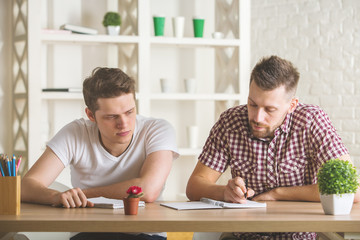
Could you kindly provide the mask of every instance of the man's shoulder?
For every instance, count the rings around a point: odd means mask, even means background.
[[[322,113],[324,112],[319,106],[310,104],[299,103],[297,107],[294,112],[294,114],[301,116],[311,116],[319,114],[317,113]]]
[[[220,121],[224,123],[223,124],[227,125],[227,127],[234,126],[242,125],[248,121],[248,116],[247,105],[240,105],[228,109],[222,113],[220,117]]]
[[[67,126],[71,126],[71,127],[80,129],[91,128],[95,126],[96,124],[89,120],[82,118],[78,118],[80,119],[76,119],[66,125]]]
[[[164,119],[159,118],[147,117],[141,115],[137,115],[136,120],[136,126],[137,132],[152,132],[161,131],[161,129],[172,129],[172,125],[167,121]]]
[[[67,133],[73,135],[83,134],[85,132],[93,132],[97,127],[95,123],[89,120],[83,119],[85,118],[81,118],[72,121],[64,126],[60,131],[60,132]]]
[[[318,106],[316,105],[299,103],[292,115],[293,123],[293,124],[299,126],[305,126],[311,123],[316,117],[320,117],[327,116],[325,112]]]
[[[164,119],[159,118],[147,117],[141,115],[137,115],[136,118],[137,123],[141,124],[143,127],[147,127],[156,124],[169,124],[169,122]]]

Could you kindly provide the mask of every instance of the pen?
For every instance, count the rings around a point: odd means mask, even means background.
[[[211,199],[207,198],[204,198],[204,197],[200,199],[200,202],[202,202],[216,206],[220,206],[223,207],[224,203],[224,202]]]
[[[248,193],[248,179],[245,179],[245,184],[246,190],[245,195],[245,199],[247,199],[248,195],[247,197]]]

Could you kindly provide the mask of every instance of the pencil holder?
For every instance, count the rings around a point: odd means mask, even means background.
[[[0,215],[18,215],[20,214],[21,188],[21,179],[20,175],[15,177],[0,177]]]

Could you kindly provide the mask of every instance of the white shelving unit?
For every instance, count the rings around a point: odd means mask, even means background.
[[[137,81],[137,102],[139,114],[167,119],[176,128],[178,144],[182,158],[176,162],[168,182],[182,179],[185,183],[178,187],[183,190],[186,180],[182,171],[186,168],[186,175],[190,174],[210,129],[222,111],[231,106],[246,102],[248,89],[248,81],[250,73],[250,0],[183,0],[136,0],[109,0],[105,1],[87,0],[66,0],[62,1],[32,0],[14,1],[14,48],[23,50],[15,50],[14,69],[14,152],[23,155],[29,167],[36,161],[44,149],[45,143],[65,124],[76,118],[85,117],[82,93],[42,92],[42,88],[57,87],[81,87],[83,79],[90,74],[93,68],[100,66],[119,67]],[[108,10],[119,11],[123,19],[120,36],[105,36],[101,23],[103,15]],[[41,29],[57,29],[63,23],[87,26],[99,29],[100,35],[60,34],[47,33]],[[171,16],[186,16],[185,38],[172,38]],[[167,12],[164,37],[153,37],[152,15]],[[199,149],[188,148],[185,128],[189,125],[199,125]],[[204,38],[193,38],[191,19],[195,15],[205,16]],[[195,78],[197,82],[197,93],[185,93],[182,84],[183,79],[188,77]],[[172,93],[160,93],[159,78],[169,78],[174,87]],[[212,39],[210,34],[216,30],[224,33],[225,39]],[[18,29],[25,27],[25,34],[17,34]]]

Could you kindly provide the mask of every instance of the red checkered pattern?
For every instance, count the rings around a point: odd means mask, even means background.
[[[275,130],[274,138],[270,139],[258,139],[253,136],[249,130],[247,105],[238,106],[230,109],[221,114],[220,118],[213,127],[203,149],[199,159],[205,165],[219,172],[224,172],[229,165],[233,177],[237,176],[248,179],[248,185],[258,194],[265,192],[277,187],[296,186],[315,184],[317,181],[316,175],[321,165],[327,160],[348,154],[348,150],[346,149],[327,115],[318,106],[303,104],[299,104],[294,112],[286,116],[281,126]],[[283,233],[284,236],[292,236],[290,239],[296,239],[294,234],[306,234],[304,233]],[[312,239],[310,238],[300,238],[303,239]],[[288,239],[287,237],[279,239]]]

